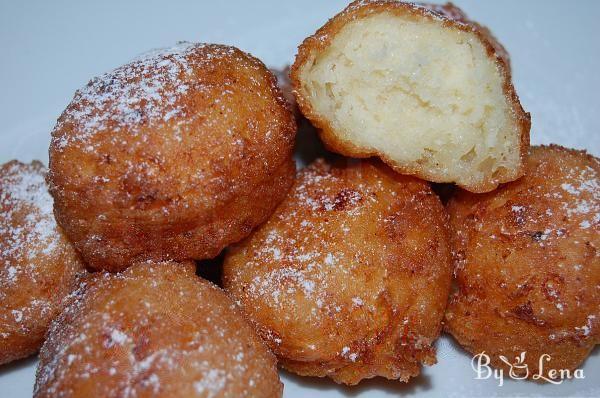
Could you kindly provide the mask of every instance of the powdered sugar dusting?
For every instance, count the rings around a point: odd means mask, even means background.
[[[253,333],[233,303],[213,285],[196,277],[193,272],[180,270],[181,264],[167,263],[146,263],[133,266],[121,274],[98,273],[82,283],[79,289],[72,294],[63,313],[51,326],[48,339],[41,351],[41,363],[37,374],[36,393],[41,391],[50,396],[67,396],[72,386],[90,383],[96,395],[132,398],[143,395],[216,397],[225,396],[248,397],[270,395],[269,387],[276,391],[279,387],[274,359]]]
[[[560,186],[563,191],[569,194],[571,198],[563,203],[563,207],[568,217],[579,217],[580,221],[579,226],[584,229],[600,225],[600,177],[595,169],[588,167],[570,169],[566,174],[565,178],[567,182],[561,184]],[[558,192],[557,196],[562,195]]]
[[[594,323],[598,324],[598,321],[596,321],[598,317],[595,315],[589,315],[586,320],[586,324],[580,327],[576,327],[575,330],[579,333],[586,337],[590,336],[592,332],[593,324]]]
[[[459,290],[452,298],[446,314],[450,331],[454,334],[470,339],[474,332],[464,329],[465,319],[474,313],[489,326],[490,332],[507,341],[530,326],[537,333],[543,329],[551,342],[521,340],[519,350],[544,349],[543,345],[549,343],[571,344],[575,347],[593,347],[598,341],[598,320],[600,316],[600,260],[600,219],[600,162],[583,151],[572,150],[555,145],[531,148],[524,177],[501,187],[495,192],[483,195],[460,192],[450,201],[450,212],[455,235],[455,255],[458,262],[457,275]],[[573,363],[584,359],[585,354],[574,354]],[[502,347],[507,356],[511,351],[511,347]],[[474,349],[478,350],[483,347],[480,339]],[[494,293],[478,296],[485,289]],[[516,319],[515,323],[505,321],[505,317]]]
[[[561,239],[569,239],[571,235],[565,227],[567,223],[579,227],[582,233],[600,228],[600,180],[598,160],[590,157],[588,165],[583,162],[572,163],[574,152],[570,154],[556,154],[552,152],[556,146],[546,149],[538,148],[536,151],[549,151],[547,157],[541,160],[523,181],[531,178],[531,182],[522,182],[531,186],[526,190],[519,188],[524,194],[522,201],[517,194],[512,199],[510,203],[510,210],[512,214],[512,221],[516,227],[507,225],[500,225],[500,235],[509,235],[527,229],[537,228],[529,232],[533,244],[544,247],[555,244]],[[478,230],[483,228],[483,224],[480,220],[477,225]],[[554,176],[548,181],[549,172]],[[579,263],[575,269],[582,268]],[[499,238],[493,234],[492,238]],[[530,202],[535,199],[535,203]]]
[[[43,165],[37,161],[27,164],[11,161],[0,168],[0,339],[5,340],[2,345],[9,348],[2,354],[16,359],[30,354],[37,349],[50,322],[57,312],[61,300],[66,295],[79,274],[85,272],[83,266],[72,248],[60,232],[53,215],[53,200],[48,192],[45,180],[46,171]],[[12,339],[18,339],[20,344],[13,344]]]
[[[84,149],[89,152],[95,151],[94,145],[91,140],[97,133],[109,130],[113,134],[126,131],[130,134],[138,134],[144,129],[150,128],[159,123],[165,123],[186,113],[179,100],[191,89],[193,62],[208,62],[213,57],[230,56],[234,50],[229,47],[215,47],[212,54],[208,53],[203,61],[189,57],[196,51],[203,49],[207,45],[194,43],[180,42],[174,47],[149,51],[136,58],[131,62],[93,79],[83,88],[77,91],[71,104],[59,120],[54,131],[59,131],[66,125],[72,125],[77,134],[54,135],[53,144],[56,149],[62,150],[71,142],[81,142]]]
[[[218,369],[211,369],[206,372],[205,377],[201,380],[194,383],[194,387],[199,394],[205,394],[207,398],[212,398],[218,396],[227,381],[226,376],[228,375],[225,371]]]
[[[52,211],[53,201],[47,190],[45,179],[45,170],[39,162],[27,165],[14,161],[3,166],[0,178],[0,206],[2,210],[0,228],[0,302],[5,303],[0,307],[12,308],[9,312],[13,322],[19,324],[23,332],[28,331],[28,320],[36,314],[48,314],[53,304],[46,299],[41,299],[35,295],[25,304],[15,309],[8,295],[20,285],[25,287],[23,280],[35,283],[38,279],[43,280],[44,274],[38,274],[37,265],[40,256],[50,256],[60,247],[59,235]],[[9,326],[0,326],[1,330]]]
[[[17,162],[11,162],[5,166],[7,170],[0,177],[0,184],[2,188],[0,192],[0,204],[3,210],[3,218],[7,220],[0,225],[0,233],[4,238],[0,244],[0,252],[3,259],[12,259],[15,263],[30,258],[38,253],[22,251],[27,242],[36,242],[40,246],[32,245],[36,247],[42,247],[42,253],[48,255],[56,248],[58,240],[57,226],[53,214],[53,200],[48,192],[45,180],[45,170],[41,164],[24,165]],[[15,279],[17,275],[17,270],[14,265],[9,265],[6,269],[9,275],[9,280]]]
[[[449,283],[450,271],[447,242],[433,242],[446,235],[435,232],[442,221],[442,206],[432,208],[432,199],[437,200],[426,183],[408,178],[401,181],[369,162],[332,165],[321,159],[301,170],[289,195],[268,222],[256,231],[252,238],[233,249],[224,264],[225,285],[260,327],[261,334],[276,351],[281,350],[283,357],[292,361],[302,356],[324,367],[335,357],[334,366],[326,374],[335,378],[343,363],[348,367],[366,357],[377,356],[370,340],[376,338],[392,345],[400,343],[396,339],[406,339],[405,349],[412,350],[414,341],[429,341],[418,348],[425,357],[431,352],[432,337],[412,335],[412,324],[400,330],[383,319],[387,310],[394,319],[402,314],[408,315],[412,304],[402,299],[407,293],[398,294],[397,289],[412,288],[418,278],[427,279],[429,267],[443,267],[443,271],[435,273],[435,278],[444,278]],[[404,245],[404,230],[411,221],[403,221],[418,213],[429,235],[417,243]],[[428,247],[429,254],[412,257],[414,252],[424,250],[421,244]],[[390,370],[385,377],[398,378],[402,371]],[[431,311],[430,300],[427,305],[419,306],[419,313]],[[419,206],[429,210],[429,217],[420,215]],[[382,297],[389,297],[389,307],[382,304]],[[437,279],[428,281],[429,286],[439,283]],[[432,318],[443,316],[440,310]],[[443,293],[443,286],[433,294]],[[414,276],[415,280],[409,283],[406,279]],[[367,374],[369,365],[362,368]]]
[[[268,295],[277,306],[287,305],[279,299],[296,291],[315,304],[314,317],[321,311],[339,313],[344,307],[353,305],[353,300],[345,304],[332,302],[326,297],[328,280],[332,274],[350,275],[356,267],[361,267],[359,257],[364,254],[358,249],[352,253],[347,253],[336,250],[328,240],[322,240],[319,245],[313,245],[307,237],[315,234],[319,227],[308,219],[302,220],[297,234],[282,234],[276,229],[270,230],[266,236],[264,243],[256,253],[256,263],[274,261],[282,265],[267,272],[257,273],[249,287],[248,294],[258,296]],[[375,198],[366,194],[369,188],[362,186],[362,190],[329,188],[337,181],[341,181],[340,177],[323,172],[319,167],[310,167],[303,170],[293,194],[293,200],[299,203],[300,208],[291,214],[279,215],[280,219],[290,219],[296,217],[296,212],[308,211],[312,213],[331,213],[331,217],[335,217],[335,213],[344,210],[344,216],[363,216],[369,207],[368,202],[375,203]],[[371,296],[375,298],[380,291],[373,291]],[[314,189],[320,185],[319,194],[315,194]]]

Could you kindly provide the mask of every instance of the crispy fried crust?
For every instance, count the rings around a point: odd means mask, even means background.
[[[182,43],[173,48],[152,52],[92,81],[78,92],[59,120],[53,132],[50,150],[50,190],[55,199],[55,213],[58,221],[92,268],[117,271],[136,261],[175,259],[201,259],[215,257],[226,245],[244,238],[253,227],[265,220],[282,199],[292,183],[295,169],[292,156],[296,125],[289,107],[277,87],[275,78],[259,60],[232,47],[213,45]]]
[[[542,354],[549,354],[552,360],[544,363],[544,375],[551,369],[574,369],[581,364],[596,344],[600,343],[600,232],[600,161],[586,153],[552,145],[532,148],[527,165],[526,176],[515,182],[503,185],[496,191],[482,196],[460,191],[447,205],[451,216],[452,240],[458,291],[453,295],[446,315],[445,328],[471,353],[487,352],[494,366],[508,369],[499,356],[504,355],[511,364],[525,350],[530,377],[539,372],[539,359]]]
[[[510,60],[507,52],[491,33],[489,29],[469,20],[461,10],[450,3],[442,5],[407,3],[395,0],[357,0],[330,20],[313,35],[305,39],[298,49],[298,53],[290,73],[294,93],[299,107],[304,116],[308,118],[319,131],[319,135],[328,149],[346,156],[361,158],[377,156],[399,173],[413,175],[434,182],[455,182],[442,180],[438,175],[417,165],[400,164],[391,159],[383,153],[367,149],[341,137],[335,130],[328,119],[316,113],[304,92],[300,75],[300,68],[318,53],[326,49],[336,35],[346,24],[358,19],[365,18],[376,13],[386,12],[420,19],[437,20],[444,26],[476,35],[487,50],[488,56],[495,61],[503,76],[503,91],[510,104],[521,132],[520,141],[521,164],[516,170],[503,170],[494,179],[473,185],[458,184],[463,188],[473,192],[487,192],[496,188],[500,183],[512,181],[523,175],[523,167],[529,146],[530,114],[523,110],[511,80]]]
[[[45,333],[52,319],[58,314],[61,301],[74,287],[79,276],[85,274],[85,268],[77,253],[56,224],[52,211],[52,199],[48,192],[45,181],[46,169],[39,160],[27,165],[15,160],[0,166],[0,365],[34,354],[42,345]]]
[[[379,162],[358,161],[334,166],[318,160],[310,166],[300,171],[292,190],[270,219],[247,239],[229,250],[224,261],[223,280],[226,290],[240,303],[260,334],[278,357],[282,366],[301,375],[328,376],[339,383],[354,384],[365,378],[379,376],[406,381],[419,373],[421,364],[435,364],[434,340],[438,337],[449,291],[451,271],[447,232],[447,217],[439,200],[425,181],[397,174]]]
[[[221,290],[211,283],[194,275],[194,264],[154,263],[134,265],[120,274],[97,273],[87,279],[71,297],[63,313],[53,322],[48,334],[48,338],[41,351],[33,397],[232,397],[282,397],[282,385],[278,377],[275,359],[232,302]]]

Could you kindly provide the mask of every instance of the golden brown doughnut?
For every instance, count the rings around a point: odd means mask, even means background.
[[[38,161],[26,164],[14,160],[0,166],[0,365],[34,354],[41,347],[45,333],[52,319],[58,314],[61,301],[75,286],[77,278],[85,273],[85,268],[74,249],[56,223],[52,211],[52,199],[48,192],[45,180],[46,168]]]
[[[121,274],[97,273],[87,279],[72,296],[63,313],[53,322],[48,334],[48,338],[41,351],[33,397],[80,397],[84,398],[125,397],[201,397],[206,398],[281,397],[282,389],[274,358],[231,300],[215,285],[194,275],[194,264],[159,263],[135,264]]]
[[[148,53],[123,66],[92,80],[79,91],[61,116],[53,132],[50,150],[50,190],[55,199],[55,211],[58,221],[92,268],[117,271],[136,261],[202,259],[214,257],[227,245],[243,238],[258,224],[267,218],[284,196],[292,182],[295,168],[292,157],[296,125],[288,105],[283,98],[274,77],[259,60],[233,47],[205,44],[181,43],[174,47]]]
[[[415,175],[429,181],[455,183],[470,191],[477,192],[491,191],[501,183],[515,180],[523,174],[523,164],[529,143],[530,116],[522,108],[511,81],[508,54],[487,29],[469,20],[461,10],[449,4],[445,6],[408,3],[392,0],[360,0],[352,3],[301,44],[291,71],[291,79],[300,111],[320,130],[320,136],[328,148],[343,155],[362,158],[378,156],[398,172]]]
[[[318,160],[298,173],[295,185],[271,218],[244,241],[228,249],[223,266],[223,286],[240,304],[263,338],[278,357],[283,367],[300,375],[329,376],[338,383],[355,384],[363,379],[378,376],[406,381],[419,373],[421,363],[430,365],[436,362],[434,343],[439,334],[450,286],[451,268],[447,236],[447,217],[442,205],[427,183],[412,177],[398,175],[382,163],[362,161],[334,165]]]
[[[446,316],[445,327],[465,349],[474,354],[485,351],[494,366],[510,370],[500,356],[512,363],[525,351],[524,365],[528,366],[529,378],[540,373],[549,378],[551,369],[568,369],[572,373],[584,360],[600,339],[600,161],[584,152],[553,146],[532,147],[524,178],[502,186],[496,191],[481,196],[460,190],[450,201],[448,207],[450,214],[458,291],[453,294]],[[543,360],[543,369],[538,368],[542,354],[550,355],[550,361]],[[522,367],[513,369],[517,374],[526,375]]]

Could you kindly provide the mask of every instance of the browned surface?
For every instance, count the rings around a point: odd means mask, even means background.
[[[426,182],[397,174],[379,162],[353,161],[333,167],[320,159],[300,172],[292,191],[270,219],[243,242],[234,246],[226,255],[223,272],[225,289],[241,304],[261,335],[278,357],[283,367],[302,375],[329,376],[339,383],[356,384],[362,379],[377,376],[405,380],[419,374],[421,364],[435,364],[435,349],[431,346],[439,334],[449,290],[451,270],[447,234],[447,217],[439,200]]]
[[[21,358],[26,357],[37,352],[43,342],[45,333],[51,321],[58,313],[61,301],[75,285],[77,277],[86,272],[84,266],[73,248],[55,222],[52,212],[52,201],[44,181],[46,170],[42,163],[35,161],[30,164],[24,164],[17,161],[12,161],[0,166],[0,365]]]
[[[303,85],[299,75],[300,67],[317,53],[326,49],[336,35],[346,24],[358,19],[367,17],[375,13],[387,12],[402,16],[409,16],[417,20],[436,20],[449,29],[456,29],[476,35],[487,50],[489,57],[495,61],[503,76],[504,84],[503,90],[511,106],[521,131],[520,151],[522,164],[513,170],[503,169],[494,179],[478,185],[470,186],[463,186],[463,188],[473,192],[487,192],[496,188],[500,183],[512,181],[523,175],[523,167],[529,147],[530,115],[524,111],[512,83],[509,57],[503,46],[494,38],[489,29],[469,20],[461,10],[450,3],[442,6],[429,4],[406,3],[395,0],[357,0],[331,19],[313,35],[305,39],[299,47],[298,52],[290,73],[294,93],[301,112],[319,131],[319,135],[328,149],[346,156],[361,158],[377,156],[399,173],[413,175],[434,182],[453,182],[451,181],[441,181],[435,173],[416,165],[400,164],[376,151],[369,150],[343,138],[334,129],[327,117],[317,114],[304,92]]]
[[[195,276],[193,264],[136,264],[121,274],[98,273],[88,278],[72,296],[66,309],[52,324],[47,340],[41,351],[34,397],[170,397],[281,397],[282,387],[277,372],[275,359],[245,320],[233,302],[218,288],[209,282]]]
[[[284,196],[293,179],[294,165],[291,158],[296,127],[293,117],[278,88],[274,77],[260,61],[232,47],[189,43],[146,55],[92,81],[78,92],[59,120],[54,130],[50,153],[50,183],[57,219],[91,267],[117,271],[136,261],[174,259],[202,259],[216,256],[225,246],[246,236],[252,228],[267,218]]]
[[[545,369],[573,369],[580,365],[600,339],[600,260],[598,250],[600,246],[600,162],[586,153],[555,146],[532,148],[525,177],[515,182],[503,185],[496,191],[482,196],[459,191],[449,204],[458,290],[452,298],[446,317],[446,329],[471,353],[485,351],[490,355],[495,366],[507,368],[498,357],[503,354],[512,364],[522,351],[526,351],[526,362],[531,374],[537,373],[540,354],[549,354],[553,359],[545,364]]]

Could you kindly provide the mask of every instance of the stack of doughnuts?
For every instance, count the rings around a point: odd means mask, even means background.
[[[2,300],[0,358],[4,363],[41,350],[34,397],[105,397],[120,396],[281,397],[282,391],[275,359],[231,299],[215,285],[196,276],[194,261],[216,257],[226,246],[247,237],[254,227],[265,221],[284,198],[295,177],[293,150],[297,121],[277,85],[276,78],[259,60],[233,47],[207,44],[179,43],[171,48],[152,51],[91,81],[76,93],[52,133],[48,176],[39,161],[27,166],[12,161],[2,168],[2,214],[9,226],[2,229]]]
[[[356,0],[302,43],[290,72],[272,73],[260,60],[231,46],[182,42],[170,48],[151,51],[91,81],[77,92],[52,131],[48,172],[41,163],[8,162],[0,170],[0,365],[40,351],[34,397],[194,396],[203,397],[281,397],[283,392],[276,365],[303,376],[327,377],[349,386],[376,376],[407,382],[420,374],[422,365],[436,364],[435,340],[446,330],[470,353],[488,352],[493,367],[508,368],[504,360],[528,352],[525,362],[535,371],[544,352],[551,356],[543,371],[577,368],[600,341],[600,160],[586,153],[555,146],[529,147],[530,116],[523,109],[512,83],[508,53],[486,28],[474,22],[455,6],[420,5],[388,0]],[[315,129],[325,147],[296,173],[294,146],[298,124]],[[210,282],[199,276],[200,260],[216,259],[223,279]]]

